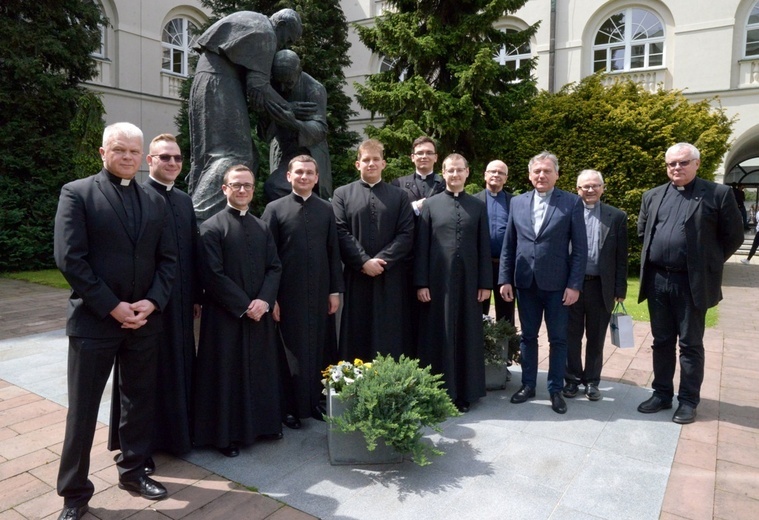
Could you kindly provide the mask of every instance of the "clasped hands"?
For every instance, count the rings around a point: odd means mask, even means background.
[[[147,317],[157,308],[150,300],[145,299],[132,303],[121,301],[109,314],[121,324],[121,328],[128,329],[139,329],[147,323]]]

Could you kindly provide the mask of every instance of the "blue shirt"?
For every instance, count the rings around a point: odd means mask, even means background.
[[[509,208],[506,199],[506,195],[503,190],[494,195],[491,191],[486,190],[487,196],[487,211],[489,222],[490,239],[491,257],[495,259],[500,258],[503,243],[509,214]]]

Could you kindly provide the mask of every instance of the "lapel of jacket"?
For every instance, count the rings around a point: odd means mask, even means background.
[[[150,207],[150,196],[147,192],[145,187],[137,183],[136,188],[140,205],[140,223],[139,230],[137,234],[137,240],[139,240],[147,226]]]
[[[692,216],[697,209],[704,197],[707,188],[707,184],[697,177],[693,188],[692,196],[688,204],[686,217],[685,221],[687,222]]]
[[[412,193],[417,200],[422,197],[420,193],[416,184],[416,173],[407,178],[402,187],[404,187]]]
[[[116,214],[127,235],[130,239],[134,240],[129,231],[129,227],[127,224],[127,216],[122,202],[111,183],[104,169],[101,171],[95,181],[98,188],[107,200]]]
[[[647,219],[645,232],[648,239],[651,235],[650,231],[655,224],[658,216],[658,212],[667,189],[669,188],[669,183],[661,186],[652,193],[650,208],[650,214]]]
[[[541,235],[544,231],[548,225],[555,211],[557,205],[559,204],[560,200],[561,193],[559,189],[554,189],[548,202],[541,226],[537,235]]]
[[[600,229],[599,250],[599,254],[602,248],[609,231],[611,223],[611,213],[608,208],[605,204],[599,202],[600,206],[600,212],[599,210],[600,220]]]

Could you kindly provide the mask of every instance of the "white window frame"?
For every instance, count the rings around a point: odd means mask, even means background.
[[[638,7],[628,7],[604,19],[603,22],[595,32],[593,38],[591,61],[592,71],[597,72],[601,70],[611,73],[618,73],[664,67],[665,62],[665,55],[666,51],[665,44],[665,25],[660,17],[654,12],[649,9]],[[621,38],[616,41],[600,44],[595,43],[604,24],[613,17],[623,13],[625,21]],[[641,24],[632,23],[634,19],[633,12],[637,10],[646,14],[642,21],[653,19],[661,29],[661,36],[636,38],[636,31]],[[643,46],[643,64],[639,66],[632,66],[633,57],[632,53],[633,47]],[[597,69],[596,55],[599,50],[606,53],[604,69]],[[661,53],[652,53],[652,47],[658,43],[661,47]],[[659,56],[660,63],[650,64],[653,56]],[[614,63],[621,60],[622,68],[613,68]],[[623,52],[623,58],[615,57],[615,52]],[[654,24],[650,24],[644,28],[648,30],[657,26]],[[642,56],[637,54],[636,59]]]
[[[513,47],[509,50],[507,50],[507,46],[503,45],[493,57],[494,60],[502,66],[506,66],[509,63],[514,63],[514,66],[512,70],[516,70],[522,65],[524,61],[532,59],[532,51],[530,43],[528,42],[520,47]],[[509,28],[502,29],[502,31],[506,33],[515,33],[520,31],[517,29]]]
[[[186,77],[191,73],[190,69],[189,60],[190,54],[195,52],[192,47],[197,37],[198,28],[190,19],[183,17],[177,17],[168,21],[164,26],[162,32],[162,71],[168,73]],[[178,21],[180,26],[176,35],[172,35],[169,28],[177,25]],[[175,70],[175,65],[179,65],[179,71]],[[169,39],[174,41],[167,41],[167,37]],[[191,31],[195,31],[194,35]]]
[[[744,43],[743,50],[745,58],[754,59],[759,57],[759,2],[756,2],[749,13],[746,22],[744,37]],[[748,51],[749,41],[748,39],[750,31],[756,31],[757,37],[756,41],[754,42],[755,48],[755,52],[750,55]],[[753,23],[751,23],[751,16],[756,16],[757,20]]]

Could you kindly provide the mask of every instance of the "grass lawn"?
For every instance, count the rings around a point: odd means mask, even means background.
[[[647,302],[637,303],[638,296],[639,292],[640,282],[638,278],[628,278],[628,289],[626,298],[624,304],[627,313],[631,315],[635,321],[648,322],[650,321]],[[713,307],[707,311],[706,318],[706,327],[708,328],[716,326],[718,319],[718,307]]]
[[[17,272],[4,273],[0,274],[3,277],[35,283],[56,288],[69,289],[70,287],[65,279],[58,269],[48,269],[48,270]]]

